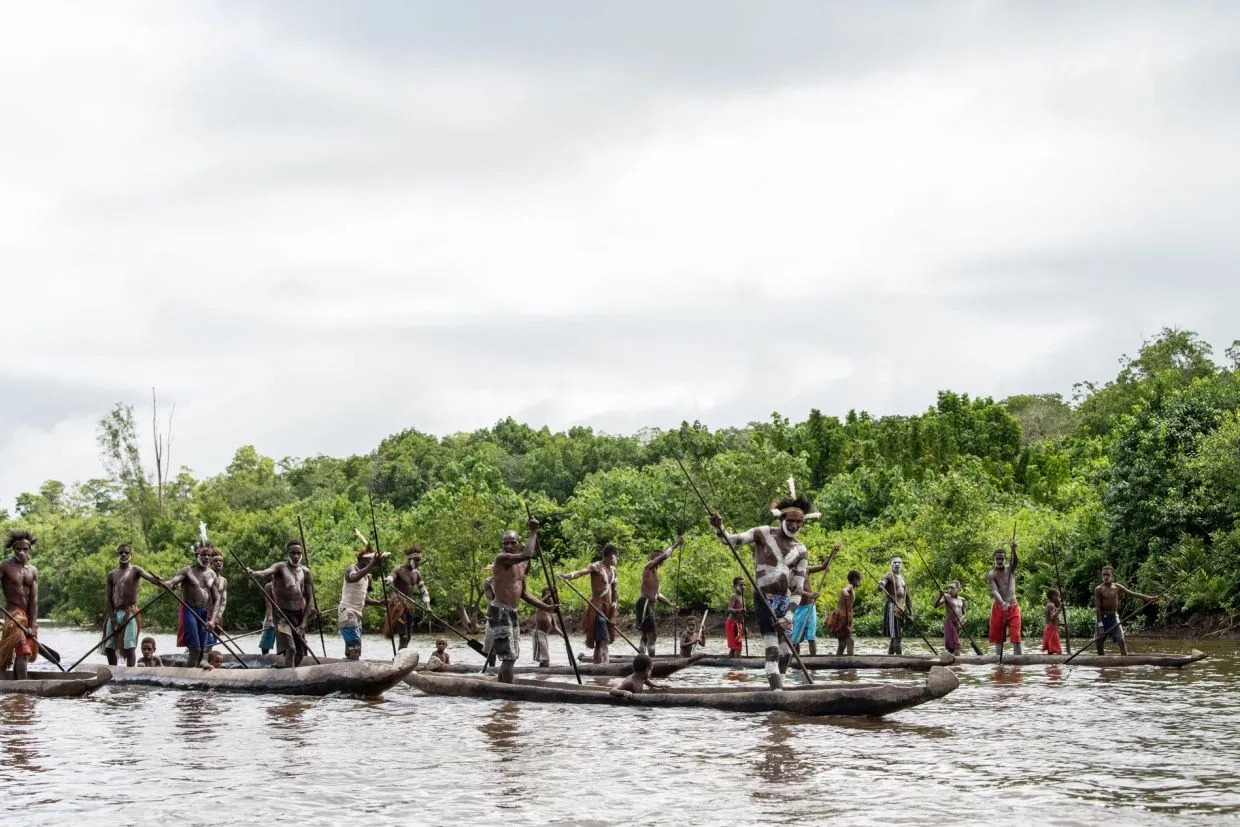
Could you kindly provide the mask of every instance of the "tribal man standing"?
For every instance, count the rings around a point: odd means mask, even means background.
[[[989,642],[996,645],[996,652],[1001,660],[1005,638],[1011,639],[1014,654],[1018,656],[1022,654],[1021,615],[1016,593],[1017,542],[1013,540],[1010,544],[1011,552],[1011,563],[1007,565],[1005,551],[1001,548],[994,551],[994,565],[987,577],[990,593],[993,599],[989,628]]]
[[[27,663],[38,655],[37,632],[37,569],[29,563],[31,549],[38,541],[29,531],[9,531],[5,543],[5,549],[11,552],[11,556],[0,563],[0,586],[3,590],[7,614],[0,632],[0,670],[7,669],[12,660],[14,678],[18,680],[27,679]]]
[[[124,542],[117,547],[118,566],[106,574],[105,587],[105,615],[104,632],[107,637],[103,647],[105,656],[109,665],[118,665],[117,649],[121,649],[127,666],[134,666],[141,627],[141,618],[137,611],[137,601],[141,579],[163,588],[163,581],[140,567],[131,564],[132,547]]]
[[[593,663],[607,663],[609,659],[609,645],[617,607],[619,603],[616,566],[618,561],[619,550],[610,543],[603,547],[600,559],[577,571],[557,574],[558,579],[568,581],[589,574],[591,579],[591,595],[582,616],[582,629],[585,635],[585,647],[593,649]]]
[[[191,669],[199,666],[203,652],[212,644],[213,638],[210,632],[210,621],[214,617],[215,603],[217,596],[216,583],[217,575],[211,565],[213,550],[207,543],[195,543],[196,563],[182,569],[165,584],[170,589],[181,588],[183,603],[180,608],[177,645],[186,647],[186,666]]]
[[[684,542],[684,535],[680,535],[670,547],[658,552],[652,552],[642,571],[640,590],[640,594],[635,604],[635,622],[640,632],[638,654],[647,653],[654,657],[657,635],[657,621],[655,605],[659,601],[678,611],[677,606],[661,594],[659,569]]]
[[[306,608],[313,604],[314,596],[312,575],[309,569],[300,565],[304,550],[299,540],[291,539],[285,545],[287,559],[259,571],[246,570],[252,575],[260,579],[271,578],[276,609],[274,616],[277,626],[277,653],[284,655],[286,669],[298,666],[308,651],[305,635],[309,613]]]
[[[373,599],[369,596],[371,573],[377,563],[388,556],[387,552],[376,554],[368,541],[364,548],[358,552],[356,561],[346,568],[338,611],[338,627],[345,644],[345,655],[347,660],[360,660],[362,645],[362,615],[366,605],[380,606],[385,605],[384,601]],[[401,648],[408,642],[406,637]]]
[[[489,604],[487,616],[487,636],[492,648],[487,654],[488,660],[493,653],[501,662],[499,680],[506,683],[513,683],[514,664],[519,656],[519,639],[520,633],[517,607],[522,600],[538,609],[553,611],[555,607],[532,596],[526,588],[526,576],[529,565],[536,552],[539,522],[531,516],[528,523],[530,534],[524,550],[519,550],[519,537],[515,531],[506,531],[501,538],[501,550],[492,564],[492,586],[494,595]]]
[[[806,520],[818,517],[807,499],[793,495],[773,504],[772,513],[780,518],[780,527],[760,526],[740,534],[729,534],[724,530],[721,516],[711,511],[710,521],[720,539],[730,545],[754,545],[753,558],[759,595],[755,596],[758,622],[765,650],[765,669],[770,689],[782,689],[782,675],[786,672],[792,653],[787,642],[788,631],[792,628],[796,609],[800,602],[808,564],[808,551],[795,536]],[[782,629],[784,634],[779,636],[777,629]]]
[[[399,649],[407,648],[415,628],[415,619],[413,615],[413,592],[415,588],[419,590],[422,607],[430,609],[429,590],[419,567],[423,554],[421,547],[415,544],[405,549],[406,564],[392,571],[388,578],[393,587],[394,592],[389,603],[383,629],[384,636],[390,638],[395,634],[399,634]]]

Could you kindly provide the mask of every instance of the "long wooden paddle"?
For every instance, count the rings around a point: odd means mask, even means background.
[[[27,638],[34,639],[38,650],[44,657],[55,665],[63,672],[67,672],[61,664],[61,657],[59,653],[53,649],[38,641],[36,636],[4,607],[0,606],[0,611],[20,629]]]
[[[535,536],[535,548],[539,556],[541,566],[547,586],[551,593],[552,599],[555,605],[555,614],[565,644],[567,656],[577,681],[579,685],[583,683],[562,613],[557,585],[550,565],[543,551],[538,537]],[[527,502],[524,504],[528,520],[533,520],[532,513]]]
[[[878,589],[883,593],[887,603],[891,605],[894,612],[902,618],[905,614],[905,609],[896,604],[893,598],[886,588]],[[925,635],[920,631],[915,632],[924,642],[933,654],[937,655],[938,652]],[[876,583],[880,582],[878,579],[874,578],[868,568],[858,560],[858,565],[860,566],[863,573]],[[912,627],[913,623],[911,620],[908,626]]]
[[[317,602],[317,589],[312,595],[312,606],[316,616],[322,651],[325,659],[327,657],[323,627],[323,618],[319,610]],[[311,568],[311,560],[310,551],[307,544],[301,515],[297,515],[296,520],[303,551],[305,556],[307,570]]]
[[[941,583],[928,563],[921,554],[917,546],[910,542],[909,544],[918,558],[926,572],[930,575],[940,594],[944,599],[944,603],[950,620],[954,618],[959,627],[965,634],[969,641],[972,648],[976,655],[981,657],[984,653],[965,628],[963,616],[957,614],[955,608],[948,602],[946,593]]]
[[[1060,599],[1060,614],[1063,624],[1067,654],[1072,655],[1072,650],[1070,628],[1070,624],[1067,611],[1066,595],[1062,585],[1057,548],[1053,539],[1050,542],[1054,563],[1056,578],[1056,587],[1059,593]]]
[[[379,554],[380,580],[384,598],[385,610],[390,598],[387,585],[386,564],[381,552],[376,516],[371,492],[367,490],[368,501],[376,554]],[[394,659],[397,653],[397,647],[395,629],[390,641]]]
[[[579,590],[569,580],[562,580],[573,592],[589,606],[595,610],[596,614],[605,618],[606,616],[593,601]],[[627,643],[632,647],[635,652],[640,654],[640,650],[620,629],[618,624],[608,618],[607,624]]]
[[[111,638],[118,637],[123,640],[123,632],[130,623],[135,621],[139,615],[157,601],[163,598],[167,594],[164,590],[159,592],[126,618],[124,622],[116,629],[110,632],[105,632],[102,638],[81,657],[71,665],[67,671],[71,672],[88,657]],[[105,619],[105,629],[107,624]]]
[[[225,550],[225,553],[231,554],[246,574],[255,584],[276,613],[283,619],[288,626],[292,637],[301,640],[311,658],[319,665],[321,662],[306,639],[304,634],[299,631],[297,627],[272,597],[268,597],[264,585],[250,569],[239,558],[234,552]],[[176,594],[173,596],[185,605]]]
[[[791,645],[789,637],[770,605],[762,596],[756,580],[744,563],[739,552],[736,548],[726,530],[720,529],[721,539],[729,549],[741,571],[752,587],[755,598],[755,604],[762,606],[768,616],[780,642],[787,648],[807,684],[812,684],[813,680],[796,649]],[[702,504],[709,514],[713,512],[680,459],[677,455],[674,458]]]
[[[469,636],[435,614],[431,609],[416,602],[412,598],[397,590],[393,590],[394,595],[407,603],[409,607],[416,607],[427,613],[430,617],[464,640],[469,647],[480,654],[487,655],[487,651],[481,642]]]
[[[1118,621],[1116,625],[1120,626],[1158,601],[1206,567],[1204,563],[1195,569],[1149,601],[1144,602],[1141,606]],[[1108,634],[1104,630],[1103,634],[1094,636],[1090,641],[1065,660],[1062,665],[1066,666],[1082,653],[1086,651]]]

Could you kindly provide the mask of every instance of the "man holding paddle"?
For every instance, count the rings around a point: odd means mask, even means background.
[[[199,666],[203,652],[215,641],[210,631],[210,622],[213,617],[217,596],[216,581],[217,575],[211,565],[214,549],[204,541],[195,544],[196,559],[195,563],[182,569],[164,585],[170,590],[180,587],[182,592],[178,628],[178,645],[186,647],[186,667],[193,668]]]
[[[1010,639],[1013,645],[1013,653],[1017,656],[1022,655],[1021,615],[1016,593],[1017,542],[1013,539],[1010,544],[1011,554],[1010,564],[1007,563],[1004,550],[1000,547],[994,551],[994,566],[987,575],[989,590],[993,599],[989,627],[989,642],[996,645],[996,651],[1001,661],[1005,639]]]
[[[796,608],[800,603],[808,566],[808,550],[795,536],[806,520],[819,516],[804,497],[788,496],[772,505],[772,513],[780,519],[779,528],[763,525],[737,535],[725,533],[721,514],[712,511],[708,518],[717,535],[729,546],[752,545],[756,582],[759,592],[754,601],[765,600],[766,607],[758,607],[757,616],[765,652],[765,672],[771,689],[782,689],[782,678],[793,655],[786,634],[793,626]],[[786,632],[781,636],[777,631],[777,626]]]
[[[297,539],[290,539],[285,546],[287,559],[257,571],[246,569],[247,573],[260,580],[271,578],[275,601],[277,628],[277,653],[284,655],[286,668],[298,667],[308,651],[305,635],[309,613],[306,608],[313,604],[314,596],[312,575],[309,569],[300,565],[305,550]]]
[[[428,587],[419,567],[423,554],[422,548],[416,543],[403,550],[407,563],[394,569],[388,577],[388,581],[392,584],[394,593],[387,611],[387,618],[384,625],[384,636],[390,638],[393,632],[398,635],[400,649],[407,648],[415,628],[415,620],[412,610],[414,589],[419,590],[422,606],[427,609],[431,607]]]
[[[530,562],[537,555],[538,520],[531,516],[528,522],[530,534],[524,550],[519,550],[519,538],[515,531],[506,531],[501,537],[501,551],[493,561],[492,576],[493,597],[488,608],[487,619],[488,635],[493,648],[488,657],[493,653],[501,662],[499,680],[506,683],[513,683],[515,662],[519,656],[519,640],[520,632],[517,608],[521,600],[539,609],[554,611],[554,606],[540,600],[529,593],[526,587],[526,577]]]
[[[38,655],[37,632],[37,569],[29,563],[30,551],[38,541],[29,531],[9,531],[4,548],[11,552],[11,556],[0,563],[0,585],[3,589],[6,614],[0,636],[0,669],[7,669],[12,661],[13,677],[18,680],[27,679],[27,663]]]
[[[604,664],[609,661],[609,645],[612,638],[611,629],[615,624],[616,609],[619,603],[617,578],[618,548],[609,542],[602,548],[600,559],[577,571],[557,574],[558,579],[569,581],[589,574],[591,582],[591,596],[582,615],[582,629],[584,633],[586,647],[593,649],[593,663]]]
[[[141,619],[136,612],[140,581],[144,579],[153,584],[162,587],[163,581],[142,568],[131,563],[132,549],[128,543],[122,543],[117,547],[118,565],[105,576],[105,603],[106,611],[104,629],[107,638],[103,647],[105,656],[109,665],[118,665],[118,648],[122,651],[127,666],[134,666],[136,662],[136,653],[141,627]]]
[[[658,601],[678,611],[678,607],[661,593],[659,569],[685,541],[683,533],[667,548],[661,551],[651,552],[642,572],[639,596],[635,604],[635,621],[640,633],[638,654],[647,653],[654,657],[657,637],[657,619],[655,607]]]

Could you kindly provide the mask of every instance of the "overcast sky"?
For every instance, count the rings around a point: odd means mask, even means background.
[[[559,430],[579,423],[621,434],[697,418],[716,428],[782,414],[917,413],[944,387],[977,395],[1070,391],[1074,381],[1114,377],[1117,358],[1166,325],[1195,329],[1221,353],[1235,337],[1240,295],[1240,3],[552,3],[297,3],[26,3],[7,6],[0,32],[0,258],[4,320],[0,351],[0,508],[51,477],[68,483],[101,475],[93,423],[117,401],[133,402],[146,425],[151,387],[176,408],[172,460],[202,477],[220,472],[242,443],[273,457],[363,453],[407,426],[442,435],[489,425],[506,416]]]

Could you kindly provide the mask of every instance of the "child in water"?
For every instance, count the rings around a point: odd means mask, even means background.
[[[161,659],[155,655],[156,647],[156,642],[154,638],[148,636],[141,640],[140,645],[142,656],[136,663],[137,666],[152,667],[163,667]]]
[[[441,671],[444,667],[450,663],[450,656],[447,650],[448,642],[446,638],[441,637],[436,639],[436,648],[428,660],[428,671]]]
[[[650,679],[653,663],[650,657],[644,654],[638,654],[632,659],[633,672],[618,685],[610,690],[610,694],[630,699],[636,694],[642,693],[646,687],[659,691],[666,690],[667,686],[653,683]]]

